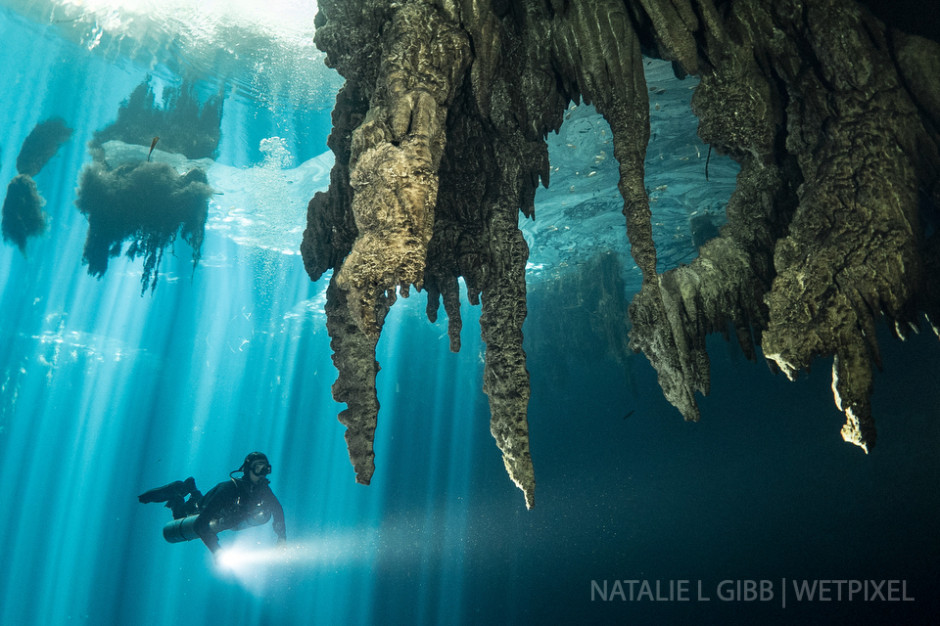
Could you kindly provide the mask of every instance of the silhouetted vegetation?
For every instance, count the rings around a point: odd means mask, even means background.
[[[195,167],[182,174],[170,164],[159,162],[156,152],[140,160],[111,167],[105,158],[104,143],[112,141],[149,147],[151,152],[159,139],[160,151],[179,153],[190,159],[210,158],[215,154],[219,143],[222,102],[220,94],[201,104],[195,95],[193,85],[185,82],[179,88],[165,87],[162,93],[162,107],[158,107],[153,89],[147,80],[137,87],[119,109],[115,123],[95,133],[90,145],[95,160],[82,171],[76,202],[79,209],[88,219],[89,227],[82,260],[91,275],[101,277],[107,269],[109,259],[124,253],[131,259],[143,257],[142,293],[155,288],[164,251],[180,237],[192,247],[193,268],[198,263],[208,214],[208,201],[213,192],[203,169]]]
[[[65,125],[65,121],[57,117],[39,123],[25,139],[17,159],[17,169],[19,173],[35,177],[49,160],[55,155],[61,144],[69,139],[73,131]]]
[[[143,257],[142,292],[156,287],[158,269],[164,250],[180,236],[193,248],[193,267],[198,263],[208,211],[208,200],[212,193],[205,171],[195,168],[182,176],[168,164],[142,161],[135,164],[125,164],[111,170],[98,163],[86,167],[82,174],[76,202],[79,209],[88,219],[89,227],[83,254],[83,263],[88,265],[89,274],[100,277],[105,273],[110,258],[121,255],[124,242],[130,243],[125,254],[130,258]]]
[[[137,87],[119,109],[116,121],[108,127],[96,132],[91,143],[91,148],[99,148],[108,140],[118,140],[125,143],[150,146],[155,136],[160,136],[160,149],[167,152],[177,152],[191,159],[212,158],[218,149],[222,108],[222,95],[212,96],[203,104],[195,96],[192,83],[184,83],[178,88],[164,87],[162,108],[157,107],[155,95],[147,80]]]
[[[32,177],[37,175],[49,160],[55,155],[62,143],[68,140],[73,132],[61,118],[55,117],[37,124],[24,141],[16,162],[18,174],[9,184],[2,209],[2,223],[0,227],[4,241],[14,242],[25,256],[27,239],[44,233],[47,227],[46,216],[42,210],[44,202]]]
[[[4,241],[10,241],[16,244],[25,256],[27,237],[38,236],[46,230],[46,219],[42,209],[44,202],[40,195],[32,178],[28,175],[20,174],[13,178],[8,187],[2,210],[2,233]]]

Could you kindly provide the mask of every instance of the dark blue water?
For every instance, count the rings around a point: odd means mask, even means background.
[[[885,372],[877,376],[873,403],[879,429],[878,446],[867,456],[838,436],[843,417],[833,406],[828,359],[793,384],[746,360],[718,337],[709,344],[714,382],[699,424],[685,423],[662,398],[652,369],[641,355],[618,360],[605,356],[610,338],[586,328],[560,333],[558,301],[533,288],[525,331],[532,391],[529,419],[538,486],[533,511],[507,478],[489,430],[476,309],[465,305],[462,353],[449,353],[445,318],[433,325],[422,319],[423,295],[395,304],[378,348],[381,413],[376,439],[376,472],[371,487],[355,484],[330,388],[335,377],[322,310],[325,283],[310,284],[299,256],[236,242],[211,214],[201,264],[192,272],[189,247],[180,241],[164,259],[156,291],[140,297],[140,264],[117,257],[100,281],[88,276],[80,260],[87,224],[73,202],[90,135],[114,120],[118,105],[152,69],[111,63],[31,26],[0,10],[2,120],[0,177],[10,180],[21,142],[37,122],[58,114],[76,131],[36,178],[50,221],[48,233],[29,242],[25,256],[11,244],[0,247],[0,462],[5,513],[0,524],[0,624],[187,624],[712,623],[931,623],[938,611],[940,482],[940,362],[936,336],[927,330],[903,344],[882,333]],[[135,500],[145,489],[191,475],[205,491],[258,448],[273,462],[272,487],[285,508],[290,559],[220,570],[201,543],[167,544],[160,535],[170,512]],[[232,96],[226,101],[219,163],[246,169],[261,161],[260,139],[283,136],[297,164],[325,151],[329,111],[277,115]],[[836,598],[836,583],[828,583],[829,599],[795,597],[794,586],[828,580],[861,581],[873,597]],[[220,535],[224,545],[263,553],[275,540],[269,527]],[[904,595],[887,595],[889,585],[903,585]]]

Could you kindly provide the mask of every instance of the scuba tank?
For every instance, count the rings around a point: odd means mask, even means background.
[[[199,516],[198,514],[174,520],[166,524],[163,529],[163,535],[166,541],[172,543],[178,543],[192,540],[200,538],[195,529],[195,523]],[[211,520],[209,523],[209,528],[211,532],[216,533],[223,529],[219,527],[219,520]]]
[[[174,543],[189,541],[200,538],[195,529],[195,524],[199,514],[173,520],[163,527],[163,536],[167,542]],[[271,512],[262,507],[258,507],[256,511],[253,511],[241,521],[235,524],[227,524],[225,518],[212,519],[209,523],[209,531],[214,534],[224,530],[242,530],[248,527],[263,525],[271,518]]]

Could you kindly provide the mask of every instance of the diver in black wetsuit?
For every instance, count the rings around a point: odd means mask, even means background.
[[[214,554],[220,549],[217,533],[224,530],[241,530],[248,526],[262,525],[273,517],[273,529],[280,543],[286,542],[286,532],[282,507],[270,488],[267,476],[271,471],[271,466],[263,452],[253,452],[246,457],[241,467],[231,472],[229,480],[219,483],[203,496],[196,487],[192,477],[150,490],[137,497],[141,503],[166,502],[166,507],[172,509],[174,520],[164,527],[164,537],[172,543],[200,538]],[[241,477],[231,477],[238,471],[244,472]],[[189,500],[183,500],[189,494]]]

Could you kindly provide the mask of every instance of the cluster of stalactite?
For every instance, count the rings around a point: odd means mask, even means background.
[[[699,418],[694,391],[709,392],[705,335],[732,327],[748,355],[758,347],[790,377],[817,356],[834,355],[834,391],[847,420],[843,436],[865,448],[875,442],[870,407],[877,316],[884,314],[902,335],[921,311],[938,320],[938,290],[929,268],[938,263],[936,237],[925,237],[917,206],[937,201],[940,52],[936,43],[889,29],[850,0],[436,0],[320,0],[316,42],[346,82],[337,99],[329,144],[336,156],[330,188],[311,199],[301,252],[312,280],[333,268],[326,309],[338,377],[333,396],[348,406],[340,415],[358,482],[369,483],[374,468],[372,444],[377,417],[375,348],[388,308],[412,287],[428,292],[428,317],[434,322],[442,298],[453,351],[460,349],[459,278],[463,278],[471,304],[482,303],[481,327],[487,350],[482,385],[490,400],[491,428],[509,474],[533,506],[535,484],[526,423],[529,388],[521,331],[526,312],[525,266],[529,250],[517,226],[519,212],[533,218],[535,188],[550,181],[545,135],[560,128],[566,106],[577,99],[592,103],[611,125],[630,250],[643,275],[643,287],[631,305],[630,347],[643,351],[657,369],[665,396],[689,419]],[[673,61],[676,72],[701,78],[693,100],[702,139],[740,161],[742,167],[721,236],[705,244],[695,263],[658,275],[648,199],[644,185],[644,159],[649,136],[649,106],[642,62],[644,53]]]
[[[883,315],[900,338],[914,327],[919,312],[936,321],[938,301],[924,268],[935,261],[936,237],[926,237],[922,213],[935,211],[940,199],[937,120],[940,113],[940,45],[890,29],[853,3],[842,0],[789,1],[781,2],[733,2],[717,21],[704,20],[696,51],[702,79],[693,99],[703,140],[735,156],[743,165],[721,237],[706,244],[696,262],[647,281],[631,306],[633,347],[644,351],[656,368],[665,394],[687,419],[699,419],[693,392],[707,393],[710,381],[704,335],[733,327],[744,351],[753,356],[755,343],[791,379],[817,356],[834,356],[832,376],[836,405],[846,416],[842,437],[867,451],[877,439],[870,403],[873,364],[880,365],[875,323]],[[682,37],[685,30],[676,26],[672,38]]]

